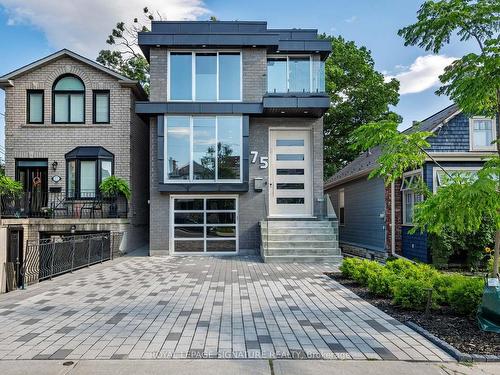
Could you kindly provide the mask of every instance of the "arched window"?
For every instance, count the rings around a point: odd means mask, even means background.
[[[55,81],[52,92],[52,117],[53,123],[85,123],[85,87],[82,81],[77,77],[73,75],[62,75]]]

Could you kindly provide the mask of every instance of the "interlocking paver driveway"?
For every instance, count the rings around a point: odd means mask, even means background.
[[[322,273],[333,270],[331,266],[318,264],[264,264],[254,257],[150,257],[130,257],[101,266],[79,271],[61,280],[43,283],[27,292],[16,292],[13,298],[0,298],[0,359],[63,359],[204,358],[210,357],[227,358],[303,358],[348,359],[452,360],[449,356],[424,338],[360,298]]]

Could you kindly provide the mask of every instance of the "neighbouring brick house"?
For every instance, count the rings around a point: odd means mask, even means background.
[[[146,125],[134,112],[135,101],[148,98],[138,83],[75,53],[64,49],[0,77],[0,87],[5,90],[5,123],[6,175],[20,181],[24,188],[23,196],[15,202],[3,200],[0,224],[2,233],[0,248],[6,245],[12,246],[12,236],[16,236],[21,248],[27,239],[33,240],[60,235],[116,231],[124,233],[121,247],[125,252],[147,242],[148,208],[147,204],[148,194],[148,132]],[[132,190],[132,197],[128,203],[122,198],[113,207],[103,199],[98,188],[100,181],[112,174],[125,179]]]
[[[150,63],[151,83],[150,101],[136,103],[136,113],[149,118],[151,175],[150,186],[150,255],[184,254],[254,254],[260,250],[265,261],[278,260],[338,260],[336,221],[319,220],[324,216],[323,171],[323,115],[330,105],[324,86],[324,62],[331,50],[330,41],[318,39],[317,30],[291,29],[268,29],[266,22],[179,22],[153,21],[151,32],[139,33],[139,45]]]
[[[431,262],[426,233],[410,234],[414,204],[423,198],[413,192],[412,183],[417,178],[422,178],[431,191],[435,192],[443,182],[443,173],[431,159],[427,160],[421,169],[407,172],[402,180],[385,187],[382,178],[367,179],[368,174],[376,167],[380,150],[376,148],[361,155],[325,182],[325,192],[330,195],[334,206],[339,215],[340,244],[343,252],[367,257],[384,258],[393,253],[425,262]],[[496,139],[496,119],[487,118],[476,116],[468,117],[460,111],[456,105],[452,105],[422,121],[419,125],[409,128],[404,132],[411,132],[416,129],[433,132],[433,136],[428,139],[431,147],[426,151],[449,172],[468,172],[473,173],[482,167],[484,158],[495,153],[496,146],[490,143]]]

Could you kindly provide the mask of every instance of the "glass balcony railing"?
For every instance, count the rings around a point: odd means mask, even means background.
[[[270,57],[267,61],[267,74],[268,82],[267,93],[325,93],[325,68],[324,61],[320,61],[319,56],[288,56]]]

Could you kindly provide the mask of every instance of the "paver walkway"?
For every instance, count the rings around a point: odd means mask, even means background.
[[[254,257],[135,257],[130,257],[101,266],[79,271],[58,281],[44,282],[40,287],[0,299],[0,359],[111,359],[222,358],[288,358],[412,360],[449,361],[454,360],[421,336],[368,303],[322,273],[333,270],[331,266],[315,264],[264,264]]]

